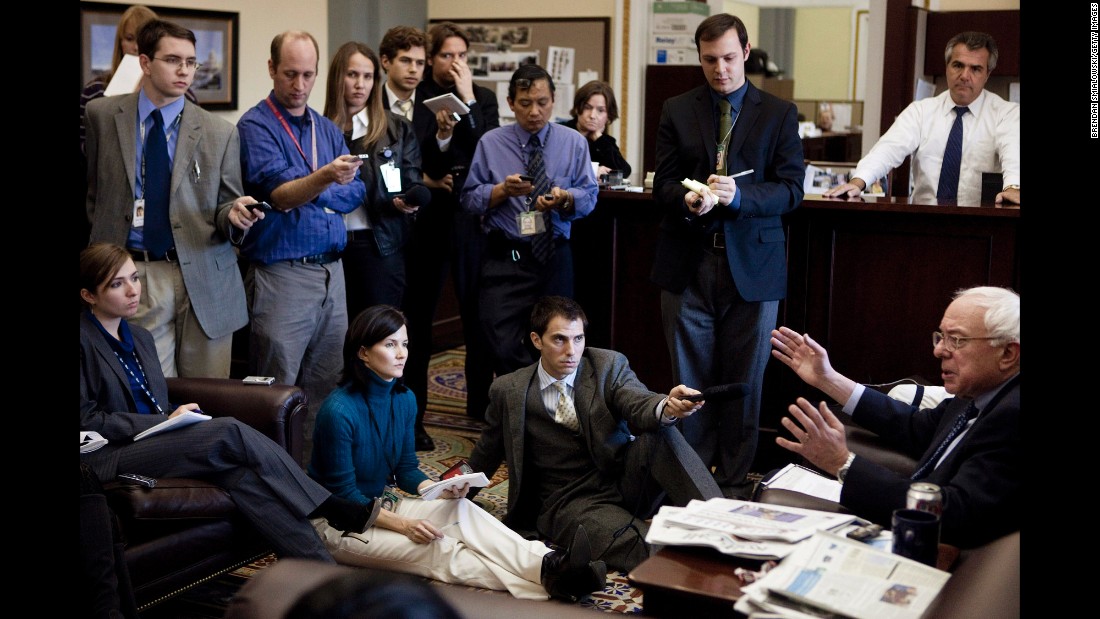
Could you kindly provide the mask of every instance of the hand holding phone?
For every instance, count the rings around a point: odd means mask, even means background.
[[[273,208],[270,204],[265,201],[262,201],[255,204],[249,205],[249,209],[256,210],[267,213],[273,210]]]
[[[519,179],[524,182],[534,183],[534,179],[532,176],[524,174],[520,174],[522,175],[519,175]]]

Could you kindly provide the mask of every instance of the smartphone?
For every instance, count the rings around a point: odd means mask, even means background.
[[[274,383],[275,379],[274,377],[256,376],[247,376],[241,381],[246,384],[266,385],[270,385]]]
[[[692,402],[698,402],[703,401],[706,397],[704,393],[700,393],[698,394],[688,395],[684,396],[680,396],[679,399],[680,399]]]
[[[250,208],[254,210],[259,210],[266,213],[272,211],[273,207],[265,201],[261,201],[256,204],[250,205]]]
[[[524,174],[520,174],[522,175],[519,175],[520,180],[526,182],[532,182],[535,180],[532,176]]]
[[[848,532],[847,537],[854,540],[865,542],[879,535],[883,529],[882,525],[874,524],[869,524],[869,525],[858,527]]]

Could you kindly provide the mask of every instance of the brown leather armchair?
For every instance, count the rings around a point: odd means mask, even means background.
[[[270,547],[237,510],[227,491],[201,480],[181,478],[161,478],[153,489],[115,482],[105,484],[109,504],[118,517],[126,546],[125,557],[140,612],[211,578],[246,564],[271,552]],[[306,395],[301,388],[289,385],[247,385],[236,379],[196,378],[167,378],[169,397],[174,404],[197,402],[204,412],[213,416],[232,416],[262,432],[287,450],[296,461],[301,461],[303,446],[303,425],[306,414]]]

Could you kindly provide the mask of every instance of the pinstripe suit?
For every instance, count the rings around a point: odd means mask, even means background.
[[[231,230],[240,239],[243,233],[231,225],[228,215],[235,199],[243,195],[237,128],[187,100],[182,112],[173,160],[169,215],[185,293],[177,298],[177,309],[187,310],[187,304],[202,332],[189,340],[199,349],[213,341],[225,349],[224,355],[208,367],[206,361],[192,362],[186,357],[187,342],[175,340],[182,325],[175,325],[166,334],[156,333],[158,348],[162,354],[161,365],[167,375],[178,375],[228,377],[231,334],[248,323],[245,294],[235,252],[229,241]],[[135,194],[138,93],[92,100],[86,107],[87,193],[86,208],[91,225],[90,242],[104,241],[126,246],[131,227]],[[141,276],[171,276],[175,266],[163,262],[138,264]],[[143,294],[143,305],[132,322],[153,330],[144,302],[156,303]]]
[[[87,311],[80,314],[80,430],[94,430],[109,440],[108,445],[80,457],[104,480],[112,480],[120,472],[132,472],[158,477],[188,477],[207,480],[226,489],[239,509],[266,538],[281,557],[297,557],[333,561],[307,518],[331,493],[309,478],[283,449],[255,429],[232,418],[220,417],[132,443],[132,436],[164,420],[164,416],[133,414],[134,402],[128,379],[110,346]],[[130,325],[135,345],[135,353],[145,369],[149,389],[164,409],[169,410],[167,386],[159,367],[152,336],[142,327]]]

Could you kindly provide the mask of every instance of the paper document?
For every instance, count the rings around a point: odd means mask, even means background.
[[[768,480],[761,483],[766,487],[776,489],[784,489],[798,492],[834,502],[839,503],[842,485],[839,481],[824,476],[808,468],[795,464],[788,464]]]
[[[420,492],[420,496],[426,500],[432,500],[438,498],[443,491],[449,488],[455,488],[469,482],[470,487],[484,487],[488,485],[489,481],[483,472],[477,472],[460,475],[457,475],[448,479],[436,482],[428,486]]]
[[[711,529],[731,534],[744,539],[760,541],[778,541],[792,543],[808,538],[816,531],[833,529],[849,523],[857,518],[853,515],[828,512],[721,498],[713,498],[706,501],[692,500],[683,511],[669,516],[669,522],[676,525],[693,528]]]
[[[651,522],[645,541],[655,545],[688,546],[701,546],[710,547],[728,555],[751,559],[772,560],[784,558],[794,550],[795,545],[781,542],[755,541],[741,539],[731,534],[713,529],[687,528],[669,523],[668,519],[671,515],[681,513],[686,507],[662,506]]]
[[[795,551],[757,581],[742,587],[742,596],[735,605],[735,610],[746,614],[761,610],[787,617],[823,616],[840,616],[861,619],[919,619],[937,596],[951,574],[909,559],[875,549],[865,544],[827,532],[817,532],[808,540],[798,545]]]
[[[426,100],[423,102],[426,107],[434,113],[436,113],[440,110],[446,110],[461,115],[470,113],[470,109],[452,93],[445,93],[445,94]]]
[[[108,441],[95,431],[80,431],[80,453],[87,453],[95,451],[108,443]]]
[[[186,411],[176,416],[168,419],[136,435],[133,440],[137,441],[162,432],[176,429],[211,419],[211,416],[193,411]]]
[[[104,96],[110,96],[133,93],[137,90],[143,74],[140,64],[138,56],[134,55],[125,54],[120,62],[104,92]]]

